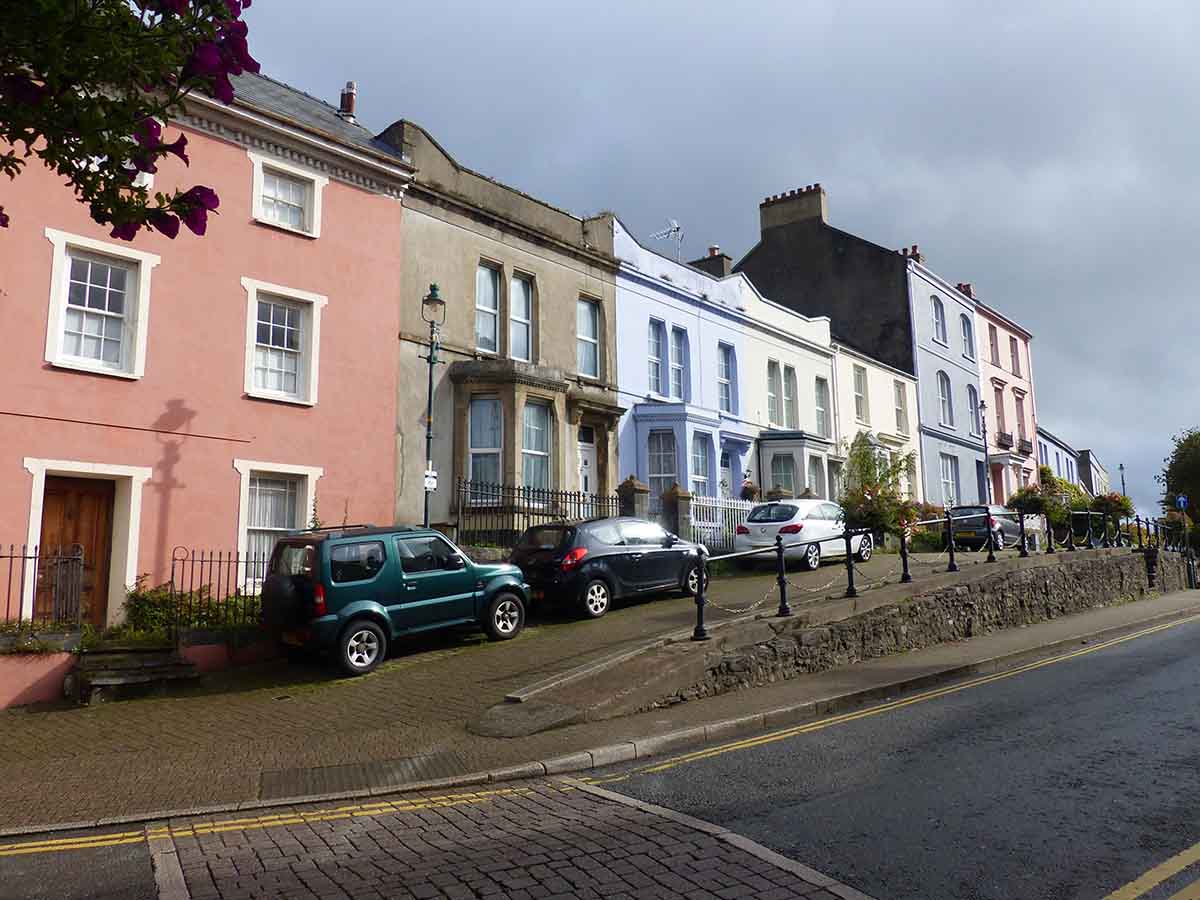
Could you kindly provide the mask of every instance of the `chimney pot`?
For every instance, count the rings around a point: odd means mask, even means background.
[[[341,94],[338,115],[345,120],[349,122],[355,122],[355,111],[357,90],[355,80],[347,81]]]
[[[711,257],[717,257],[720,253],[720,245],[715,244],[708,246],[708,255]]]

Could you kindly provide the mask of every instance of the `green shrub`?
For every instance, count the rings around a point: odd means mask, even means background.
[[[218,630],[257,623],[261,606],[258,595],[236,593],[222,600],[214,598],[208,586],[204,585],[190,592],[178,592],[172,594],[169,583],[148,587],[148,577],[142,574],[128,593],[125,603],[125,624],[131,634],[148,634],[165,633],[174,620],[180,629]]]

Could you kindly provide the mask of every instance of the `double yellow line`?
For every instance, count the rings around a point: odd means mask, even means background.
[[[533,788],[505,788],[492,790],[433,796],[410,800],[385,801],[306,812],[291,812],[176,826],[162,826],[126,831],[6,844],[0,844],[0,857],[101,848],[168,838],[191,837],[234,831],[242,831],[312,823],[485,803],[497,797],[512,796],[531,793]],[[570,786],[555,786],[559,790],[570,790]]]
[[[607,778],[593,779],[589,783],[613,783],[638,775],[660,773],[679,766],[700,761],[733,752],[746,750],[865,718],[874,716],[981,686],[1110,648],[1117,645],[1200,619],[1198,614],[1148,628],[1075,651],[1024,665],[998,673],[977,678],[946,687],[935,689],[906,698],[792,727],[758,736],[685,754]]]

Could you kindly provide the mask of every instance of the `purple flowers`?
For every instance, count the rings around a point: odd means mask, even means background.
[[[4,211],[3,207],[0,207],[0,226],[5,228],[9,227],[9,217]]]
[[[47,94],[47,89],[42,85],[23,75],[11,74],[0,78],[0,96],[13,103],[28,106],[39,106]]]
[[[180,220],[173,214],[160,210],[152,210],[148,217],[148,224],[171,239],[175,238],[179,232]]]
[[[114,226],[110,233],[111,237],[123,240],[133,240],[136,236],[139,230],[139,224],[135,222],[124,223]]]
[[[183,222],[195,235],[204,235],[207,227],[207,216],[209,211],[215,211],[219,205],[219,198],[212,189],[204,186],[195,186],[180,196],[179,201],[186,206],[180,216]]]
[[[248,29],[246,23],[238,18],[242,9],[250,4],[241,0],[225,0],[231,19],[218,23],[215,40],[198,45],[183,68],[183,79],[196,78],[207,80],[214,97],[227,104],[232,103],[235,91],[228,76],[241,74],[246,71],[260,72],[260,65],[249,53],[247,39]]]

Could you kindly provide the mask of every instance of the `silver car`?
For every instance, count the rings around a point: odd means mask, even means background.
[[[813,499],[771,501],[756,505],[751,511],[746,523],[737,527],[734,544],[735,552],[774,547],[777,534],[783,537],[786,560],[799,560],[806,569],[816,569],[823,558],[845,557],[844,512],[836,503]],[[851,551],[859,561],[869,560],[874,549],[871,534],[858,534],[851,537]],[[762,559],[770,559],[764,553]]]

